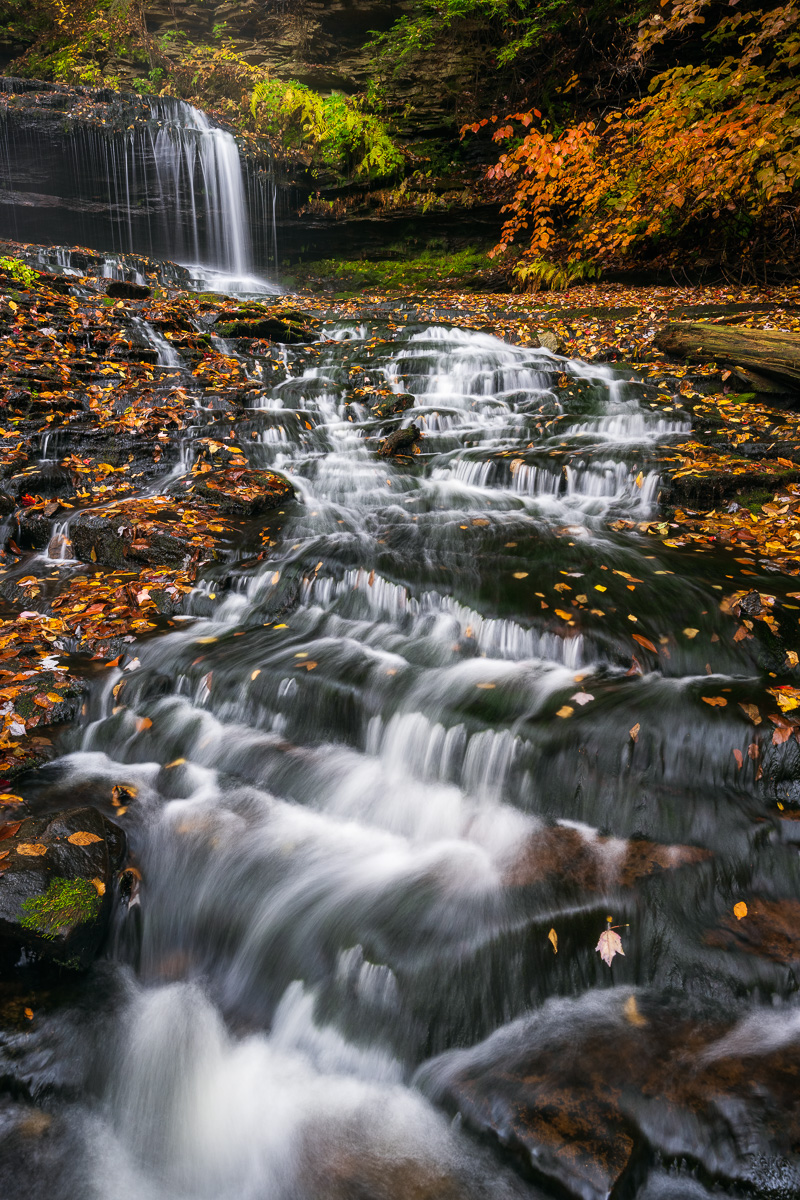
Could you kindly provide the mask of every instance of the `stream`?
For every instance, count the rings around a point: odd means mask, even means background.
[[[778,810],[749,748],[759,742],[766,774],[772,747],[740,710],[773,682],[753,640],[736,641],[722,597],[761,585],[793,607],[790,579],[764,577],[723,550],[667,546],[643,527],[658,515],[659,459],[688,435],[689,419],[624,372],[505,344],[484,333],[395,323],[327,325],[316,348],[286,347],[288,374],[236,427],[250,463],[287,473],[298,496],[204,576],[182,621],[132,647],[133,663],[104,673],[60,759],[37,772],[31,804],[88,803],[122,785],[131,797],[123,823],[143,882],[88,979],[65,988],[28,1033],[2,1035],[0,1071],[19,1079],[48,1119],[18,1138],[0,1173],[4,1196],[57,1200],[411,1200],[614,1195],[649,1200],[728,1195],[797,1196],[798,1177],[789,1145],[776,1156],[774,1131],[798,1105],[790,1087],[778,1114],[763,1108],[775,1057],[798,1038],[795,973],[782,961],[752,952],[724,922],[743,895],[796,906],[800,893],[795,828]],[[347,390],[354,374],[415,398],[403,418],[421,426],[420,453],[403,461],[380,459],[366,441],[380,426]],[[550,1090],[551,1132],[519,1133],[516,1077]],[[594,948],[610,918],[625,950],[608,966]],[[689,1101],[680,1089],[699,1062],[706,1072]],[[71,570],[69,560],[42,557],[39,570]],[[214,419],[198,399],[197,437]],[[180,358],[165,344],[164,366]]]

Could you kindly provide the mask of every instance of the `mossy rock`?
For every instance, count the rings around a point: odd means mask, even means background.
[[[125,854],[125,838],[123,832],[94,808],[82,808],[52,816],[6,821],[0,828],[0,924],[0,952],[9,966],[21,962],[86,970],[98,952],[108,926],[116,878]]]

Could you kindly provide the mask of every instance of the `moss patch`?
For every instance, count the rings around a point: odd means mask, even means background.
[[[22,903],[23,915],[20,921],[21,926],[51,940],[70,927],[93,920],[99,915],[101,900],[93,884],[85,879],[68,879],[64,877],[56,877],[50,882],[46,894],[28,899]]]

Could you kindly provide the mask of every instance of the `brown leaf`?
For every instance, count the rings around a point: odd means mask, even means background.
[[[20,828],[23,821],[17,821],[15,822],[7,822],[0,825],[0,842],[16,835]]]
[[[631,739],[635,742],[637,742],[639,733],[641,728],[640,723],[637,722],[630,730],[629,732]]]
[[[553,948],[554,953],[557,954],[558,950],[558,941],[557,934],[554,928],[551,928],[547,936]]]
[[[704,696],[701,697],[702,701],[712,706],[718,706],[723,707],[727,705],[727,700],[723,697],[719,696],[713,697],[708,697]]]
[[[632,638],[645,648],[657,654],[657,647],[649,639],[638,633],[634,633]]]
[[[16,848],[17,853],[26,856],[41,856],[47,853],[48,847],[41,843],[19,843]]]
[[[743,763],[743,756],[741,750],[734,748],[733,750],[733,754],[737,764],[737,770],[741,770]]]

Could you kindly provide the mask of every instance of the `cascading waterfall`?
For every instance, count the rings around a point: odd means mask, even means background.
[[[42,119],[41,113],[3,111],[0,132],[0,207],[6,214],[6,232],[22,241],[68,243],[94,247],[109,254],[108,275],[132,278],[118,256],[139,253],[184,264],[197,286],[239,292],[277,291],[267,278],[277,269],[276,188],[271,171],[244,159],[231,132],[213,124],[205,114],[184,101],[167,98],[131,99],[133,120],[120,115],[118,127],[67,120],[58,123]],[[73,269],[68,256],[61,269]]]

